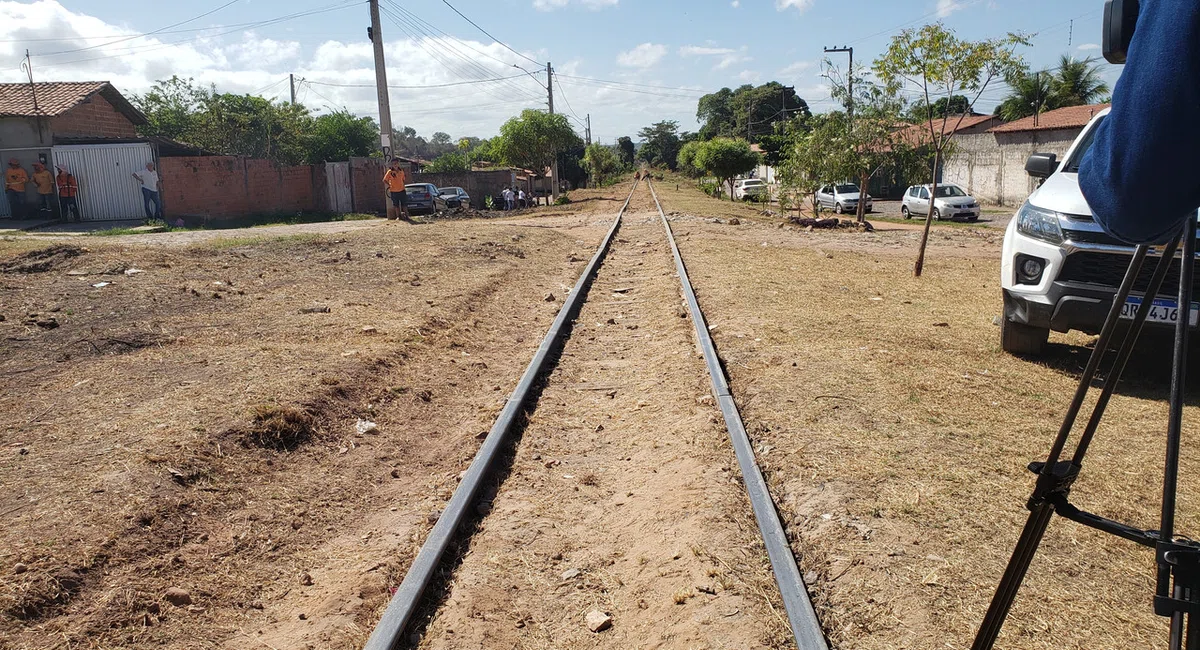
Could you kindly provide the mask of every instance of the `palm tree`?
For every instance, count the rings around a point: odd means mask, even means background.
[[[1094,58],[1077,60],[1067,55],[1062,55],[1060,64],[1051,81],[1055,107],[1060,107],[1093,104],[1109,93],[1109,86],[1100,78],[1100,67]]]
[[[996,108],[996,114],[1006,121],[1013,121],[1058,107],[1053,104],[1052,79],[1050,74],[1044,70],[1032,73],[1020,72],[1012,75],[1007,81],[1012,93]]]

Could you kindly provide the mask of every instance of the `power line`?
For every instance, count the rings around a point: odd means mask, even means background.
[[[446,0],[442,1],[457,14],[481,32],[486,35],[494,41],[512,52],[536,65],[541,65],[541,63],[517,51],[492,35],[477,24],[452,5]]]
[[[441,84],[405,85],[388,85],[388,89],[398,89],[415,90],[431,88],[439,88],[497,82],[524,77],[524,75],[515,75],[508,77],[504,77],[445,83]],[[356,88],[374,88],[376,84],[344,84],[328,82],[308,81],[307,83],[333,87]]]
[[[250,95],[258,95],[288,80],[289,78],[285,77],[262,88],[251,92]]]
[[[574,110],[566,96],[565,92],[561,83],[558,79],[558,75],[554,74],[554,79],[558,86],[560,93],[560,95],[574,119],[582,126],[583,124],[582,120]]]
[[[614,81],[556,73],[556,76],[574,80],[622,86],[629,86],[662,90],[680,91],[689,92],[702,95],[708,93],[707,91],[695,89],[696,88],[675,87],[629,82]]]
[[[132,40],[159,33],[169,29],[195,21],[217,12],[241,0],[229,0],[229,1],[211,10],[188,19],[148,32],[129,36],[105,43],[87,46],[85,47],[42,54],[38,56],[52,56],[77,52],[89,50],[121,42]]]

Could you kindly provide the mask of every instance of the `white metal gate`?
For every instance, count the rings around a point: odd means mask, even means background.
[[[152,146],[148,143],[130,143],[103,145],[65,145],[52,147],[52,161],[54,165],[65,165],[76,178],[79,186],[77,201],[82,219],[86,221],[141,219],[146,216],[140,182],[131,175],[145,169],[146,162],[155,162]]]
[[[350,166],[349,162],[325,163],[326,183],[328,198],[327,210],[336,213],[348,213],[353,211],[353,204],[351,188]]]

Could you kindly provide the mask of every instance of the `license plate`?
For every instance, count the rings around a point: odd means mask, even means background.
[[[1179,309],[1175,300],[1158,298],[1154,300],[1150,307],[1146,320],[1152,322],[1175,324],[1179,317]],[[1121,310],[1121,319],[1133,319],[1143,301],[1140,297],[1129,297]],[[1200,319],[1200,303],[1192,302],[1190,311],[1189,326],[1196,327]]]

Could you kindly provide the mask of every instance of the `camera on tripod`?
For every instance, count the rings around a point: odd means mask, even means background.
[[[1029,468],[1038,478],[1026,506],[1030,513],[973,644],[972,650],[991,650],[1054,514],[1155,550],[1156,577],[1153,603],[1155,614],[1170,618],[1169,647],[1173,650],[1200,650],[1200,544],[1177,533],[1175,527],[1181,436],[1191,318],[1175,318],[1175,330],[1160,521],[1157,530],[1135,527],[1081,510],[1070,502],[1070,492],[1082,469],[1084,459],[1148,316],[1151,304],[1161,290],[1179,251],[1177,305],[1192,305],[1197,243],[1197,219],[1200,213],[1193,213],[1170,243],[1152,248],[1158,259],[1132,322],[1122,334],[1118,326],[1123,308],[1138,281],[1144,263],[1153,260],[1150,245],[1137,246],[1046,460],[1029,464]],[[1103,53],[1106,60],[1115,64],[1125,63],[1136,26],[1140,7],[1137,0],[1106,0],[1104,11]],[[1112,361],[1082,433],[1077,436],[1073,453],[1067,449],[1082,408],[1103,363],[1110,354]]]

